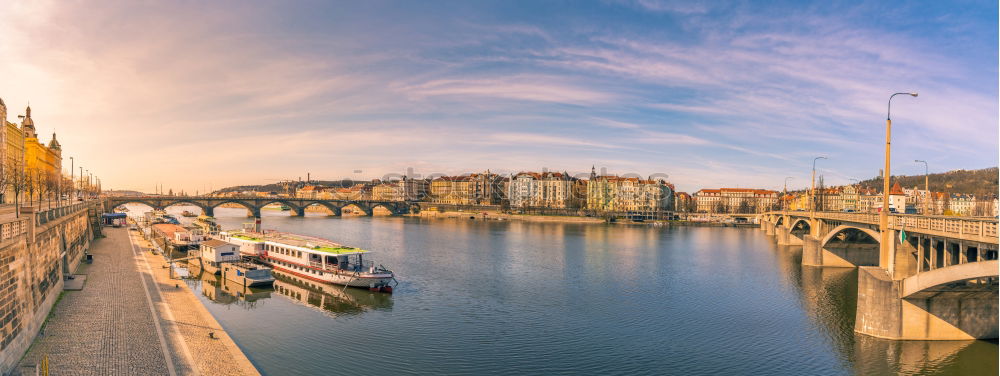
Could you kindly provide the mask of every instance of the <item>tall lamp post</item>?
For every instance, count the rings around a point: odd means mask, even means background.
[[[858,209],[860,198],[860,191],[859,180],[854,178],[848,178],[855,183],[853,185],[855,189],[854,200],[853,198],[854,205],[852,209],[856,212],[859,211]]]
[[[923,163],[925,166],[925,196],[923,205],[924,207],[923,214],[928,216],[928,211],[929,207],[928,202],[930,198],[929,183],[929,172],[928,163],[923,160],[915,160],[914,163]]]
[[[69,157],[71,161],[71,186],[70,186],[72,194],[74,195],[70,195],[72,202],[72,196],[75,195],[75,180],[74,182],[75,165],[74,167],[75,162],[73,157]]]
[[[886,132],[885,155],[885,167],[883,173],[883,194],[882,207],[880,213],[880,256],[879,265],[887,270],[891,277],[894,272],[894,255],[889,251],[895,247],[890,247],[890,237],[888,219],[890,193],[890,177],[891,123],[891,100],[897,95],[909,95],[913,97],[919,96],[916,92],[910,93],[898,92],[891,95],[888,101],[887,110]]]
[[[824,156],[814,158],[812,170],[812,177],[810,197],[810,208],[812,213],[812,217],[815,217],[815,182],[816,164],[817,160],[822,159],[828,159]]]
[[[787,184],[788,180],[794,178],[792,177],[786,177],[784,181],[784,185],[782,201],[782,205],[783,211],[787,211],[787,200],[785,196],[787,196]]]

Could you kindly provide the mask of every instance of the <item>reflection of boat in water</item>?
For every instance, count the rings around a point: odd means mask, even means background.
[[[236,262],[232,263],[222,263],[222,274],[224,278],[243,286],[252,287],[261,287],[271,285],[274,281],[271,268],[261,265],[248,262]]]
[[[392,292],[391,284],[396,282],[393,273],[382,265],[376,265],[371,261],[365,259],[369,251],[337,244],[329,240],[295,234],[273,231],[256,232],[249,229],[240,231],[227,231],[218,233],[223,241],[239,245],[242,255],[256,257],[273,268],[306,279],[321,282],[354,287],[367,288],[374,291]]]
[[[181,215],[185,217],[197,217],[198,215],[186,210],[182,212]]]
[[[356,289],[344,289],[343,287],[320,283],[297,277],[291,274],[275,270],[273,274],[275,278],[273,286],[275,292],[298,302],[330,312],[338,314],[356,314],[371,310],[382,310],[391,309],[393,304],[392,297],[386,294],[378,294]]]
[[[214,302],[225,305],[237,305],[250,309],[254,308],[257,301],[264,299],[270,298],[272,290],[267,288],[263,289],[247,287],[214,275],[214,274],[201,270],[196,262],[190,263],[188,268],[192,275],[200,279],[202,294]]]

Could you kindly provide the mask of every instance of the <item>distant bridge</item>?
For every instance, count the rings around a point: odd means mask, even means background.
[[[165,196],[152,195],[148,196],[116,196],[104,198],[106,208],[111,209],[126,204],[143,204],[161,210],[174,205],[191,205],[199,207],[205,215],[214,216],[214,208],[224,204],[234,204],[247,208],[249,216],[260,217],[262,208],[271,204],[280,204],[289,207],[294,215],[304,216],[306,208],[313,206],[325,207],[331,211],[332,215],[339,216],[345,208],[355,207],[365,215],[371,216],[375,208],[381,207],[387,210],[393,215],[397,215],[420,212],[420,203],[412,201],[351,200],[292,198],[272,198],[251,196],[243,197],[180,196]]]
[[[889,214],[889,243],[887,254],[880,254],[879,214],[863,213],[784,211],[764,213],[760,217],[760,227],[769,235],[775,235],[780,245],[802,245],[802,265],[819,267],[860,267],[856,331],[879,337],[895,339],[944,340],[998,337],[998,250],[1000,246],[996,218],[951,217],[898,214]]]

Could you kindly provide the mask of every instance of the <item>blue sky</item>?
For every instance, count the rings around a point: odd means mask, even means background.
[[[897,97],[894,101],[893,173],[922,174],[914,159],[927,159],[933,171],[996,166],[998,157],[998,47],[997,2],[738,2],[718,4],[646,0],[642,1],[301,2],[25,3],[0,5],[0,16],[13,23],[0,38],[0,76],[8,77],[0,94],[11,109],[10,122],[30,99],[39,133],[58,131],[66,153],[102,177],[106,187],[151,190],[154,184],[192,191],[297,177],[368,178],[414,169],[418,174],[532,170],[589,171],[592,164],[614,173],[665,174],[683,191],[724,186],[779,188],[787,175],[796,189],[808,185],[812,158],[824,154],[818,170],[832,184],[875,176],[882,164],[886,99],[895,91],[918,91],[919,98]]]

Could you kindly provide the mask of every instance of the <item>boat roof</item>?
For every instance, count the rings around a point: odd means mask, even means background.
[[[336,243],[326,239],[319,238],[296,234],[268,230],[263,233],[249,233],[242,231],[238,231],[226,232],[226,234],[234,238],[247,241],[256,242],[287,247],[302,251],[314,253],[330,254],[340,256],[353,255],[366,253],[370,253],[370,251],[358,248],[351,247]]]

